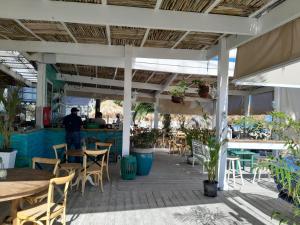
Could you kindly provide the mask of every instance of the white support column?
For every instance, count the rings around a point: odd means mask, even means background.
[[[228,105],[228,76],[229,56],[229,52],[227,49],[227,42],[225,38],[222,38],[220,41],[219,60],[218,65],[217,94],[218,97],[217,102],[216,125],[217,130],[217,134],[221,142],[222,141],[227,138],[227,127]],[[220,190],[224,190],[225,181],[225,177],[227,158],[227,144],[224,144],[221,148],[219,159],[218,172],[218,186]]]
[[[46,105],[46,64],[38,63],[38,69],[37,82],[36,109],[36,126],[43,128],[43,107],[47,106]]]
[[[122,156],[129,155],[130,147],[130,135],[131,115],[131,109],[132,105],[131,101],[132,91],[132,47],[126,46],[125,47],[125,64],[124,85],[124,91],[123,112],[124,117],[123,122],[123,131],[122,152]]]
[[[154,104],[154,123],[153,127],[154,129],[158,129],[159,121],[159,98],[156,98],[156,100]]]
[[[278,87],[275,87],[274,90],[274,98],[273,107],[274,111],[281,111],[280,100],[281,92],[282,88]]]
[[[246,116],[250,116],[251,108],[251,101],[252,97],[251,95],[247,95],[243,97],[244,99],[244,115]]]

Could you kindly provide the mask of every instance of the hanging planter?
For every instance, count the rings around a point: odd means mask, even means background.
[[[171,96],[171,101],[174,103],[180,104],[183,103],[184,99],[183,97],[173,96]]]
[[[197,85],[198,87],[198,93],[199,97],[204,98],[209,98],[209,96],[210,86],[205,83],[204,81],[200,80],[193,80],[192,83]]]
[[[180,81],[178,85],[174,86],[170,91],[171,97],[171,101],[178,104],[182,104],[184,101],[185,91],[186,91],[188,87],[187,88],[187,83],[183,80],[184,81]]]

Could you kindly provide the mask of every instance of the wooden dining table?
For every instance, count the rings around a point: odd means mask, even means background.
[[[20,206],[20,202],[22,198],[33,195],[42,191],[47,190],[50,180],[54,176],[50,172],[41,170],[37,170],[28,168],[19,168],[15,169],[7,169],[7,175],[6,179],[0,181],[0,202],[11,201],[10,214],[10,218],[15,225],[16,223],[16,216]]]

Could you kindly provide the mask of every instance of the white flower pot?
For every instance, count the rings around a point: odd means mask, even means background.
[[[2,159],[4,166],[5,169],[14,168],[15,164],[15,162],[17,151],[15,150],[11,152],[0,152],[0,156]]]

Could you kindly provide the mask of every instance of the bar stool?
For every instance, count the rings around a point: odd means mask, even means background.
[[[235,187],[235,178],[236,178],[240,177],[242,182],[242,187],[244,184],[243,177],[241,167],[240,158],[236,157],[229,157],[228,156],[227,161],[228,168],[226,172],[227,179],[227,183],[229,183],[230,174],[232,173],[233,179],[234,189]],[[236,170],[238,166],[238,169],[239,173],[240,174],[236,175]]]

